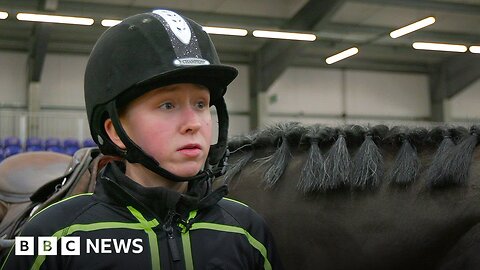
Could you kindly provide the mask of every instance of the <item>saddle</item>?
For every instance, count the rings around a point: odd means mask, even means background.
[[[95,185],[97,173],[112,158],[102,155],[98,148],[82,148],[72,156],[51,152],[30,152],[18,154],[8,158],[0,163],[0,248],[1,258],[14,243],[14,239],[21,231],[25,223],[34,215],[46,207],[67,197],[82,193],[93,192]]]

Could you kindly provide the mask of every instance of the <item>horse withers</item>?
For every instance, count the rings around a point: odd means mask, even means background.
[[[262,215],[271,228],[286,269],[480,269],[480,151],[476,150],[480,130],[473,126],[470,130],[459,127],[438,127],[433,129],[377,126],[372,127],[352,126],[332,128],[317,125],[305,127],[297,123],[283,123],[246,136],[234,138],[230,143],[230,167],[223,179],[230,187],[230,196],[246,203]]]

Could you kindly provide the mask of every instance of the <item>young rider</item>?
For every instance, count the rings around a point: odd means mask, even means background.
[[[33,255],[25,256],[15,255],[15,246],[10,252],[2,269],[280,269],[281,265],[273,244],[271,235],[263,221],[254,211],[241,203],[224,198],[227,192],[225,185],[212,191],[212,179],[223,172],[227,157],[226,150],[228,119],[224,98],[227,85],[237,76],[237,69],[220,63],[215,49],[207,33],[194,21],[168,10],[158,10],[132,16],[107,30],[98,40],[90,56],[85,72],[85,101],[91,133],[103,154],[120,157],[123,161],[111,161],[100,174],[94,193],[69,198],[42,211],[31,219],[22,232],[21,236],[34,236],[40,246],[39,236],[54,236],[58,238],[57,255],[41,255],[35,250]],[[61,247],[66,237],[79,237],[79,255],[68,255]],[[216,145],[211,145],[212,125],[210,106],[215,106],[219,122],[218,138]]]

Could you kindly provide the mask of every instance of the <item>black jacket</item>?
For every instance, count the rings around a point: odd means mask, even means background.
[[[108,164],[99,177],[94,193],[74,196],[48,207],[33,217],[22,232],[21,236],[54,236],[63,240],[57,242],[57,255],[38,255],[36,242],[34,255],[15,255],[15,245],[11,250],[1,269],[166,269],[282,269],[275,250],[271,235],[262,218],[247,206],[242,203],[222,197],[226,194],[226,188],[221,188],[211,193],[209,182],[205,181],[190,183],[187,194],[182,194],[163,188],[146,188],[127,178],[122,171],[122,163],[113,163]],[[61,243],[66,236],[78,236],[80,241],[79,256],[62,254]]]

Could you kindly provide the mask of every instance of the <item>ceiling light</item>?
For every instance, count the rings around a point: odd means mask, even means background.
[[[0,19],[6,19],[8,17],[8,13],[6,12],[0,12]]]
[[[432,43],[422,42],[416,42],[412,44],[413,48],[423,50],[448,51],[446,52],[466,52],[468,48],[464,45],[454,44],[452,44]]]
[[[92,25],[94,22],[94,20],[90,18],[78,17],[63,16],[55,15],[45,15],[41,14],[23,13],[18,13],[17,15],[17,19],[21,21],[45,22],[52,23],[72,24],[79,25]]]
[[[354,55],[358,53],[359,52],[358,48],[354,47],[351,48],[334,55],[327,58],[326,61],[327,64],[332,64],[339,61]]]
[[[248,33],[248,31],[244,29],[233,28],[213,27],[208,27],[204,26],[203,29],[206,32],[210,34],[228,35],[237,36],[246,36]]]
[[[101,25],[107,27],[115,26],[116,25],[122,21],[120,20],[115,20],[105,19],[101,21]]]
[[[252,34],[256,37],[270,38],[279,39],[298,40],[307,41],[314,41],[317,37],[313,34],[298,33],[284,32],[272,31],[254,30]]]
[[[480,53],[480,46],[470,46],[469,49],[470,52],[473,53]]]
[[[391,32],[390,35],[393,38],[397,38],[399,37],[415,31],[435,23],[435,18],[433,17],[428,17],[419,21],[406,26],[398,29]]]

